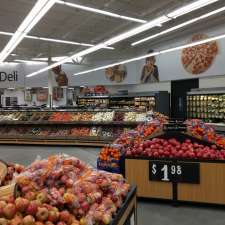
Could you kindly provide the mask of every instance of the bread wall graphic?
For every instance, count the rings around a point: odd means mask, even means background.
[[[108,80],[112,82],[119,83],[123,82],[127,75],[127,73],[126,66],[122,65],[116,65],[116,66],[108,68],[105,71],[105,75]]]
[[[218,45],[216,41],[211,41],[213,42],[210,42],[191,47],[189,47],[185,49],[183,49],[181,57],[182,64],[186,71],[192,74],[197,75],[203,73],[208,70],[215,60],[218,53]],[[194,42],[208,38],[209,37],[205,34],[197,34],[192,36],[191,42]]]

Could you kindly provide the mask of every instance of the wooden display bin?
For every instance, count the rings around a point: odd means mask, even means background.
[[[225,162],[220,162],[216,161],[218,162],[200,162],[200,183],[198,184],[194,184],[178,183],[177,186],[177,199],[181,201],[196,202],[204,203],[221,204],[225,205]]]
[[[164,199],[180,202],[202,203],[222,205],[225,205],[225,161],[188,160],[160,159],[146,158],[134,158],[130,157],[125,159],[125,173],[124,175],[129,183],[137,185],[137,197],[144,197],[156,199]],[[173,165],[177,166],[177,165],[181,166],[186,178],[182,177],[182,176],[176,179],[172,179],[167,181],[159,181],[151,180],[150,177],[151,170],[150,167],[151,162],[162,164],[162,165],[167,164],[169,169]]]
[[[171,183],[159,182],[150,181],[149,178],[149,160],[139,159],[125,159],[125,176],[128,182],[129,183],[137,185],[137,196],[140,197],[156,198],[172,200],[173,196],[172,189],[172,185]]]

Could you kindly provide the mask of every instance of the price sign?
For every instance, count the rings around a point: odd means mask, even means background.
[[[149,179],[153,181],[171,182],[184,183],[188,183],[199,184],[200,180],[200,172],[199,163],[180,162],[174,163],[171,161],[150,161],[149,164]]]
[[[166,131],[186,131],[187,129],[186,125],[184,124],[176,123],[178,124],[174,123],[170,123],[168,124],[164,124],[163,130]]]

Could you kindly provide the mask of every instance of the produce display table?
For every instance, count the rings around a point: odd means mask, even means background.
[[[137,196],[158,199],[164,199],[176,201],[180,201],[202,203],[216,204],[225,205],[225,162],[223,161],[186,160],[162,159],[146,158],[142,157],[142,158],[127,157],[125,160],[125,177],[129,183],[137,185]],[[163,165],[179,165],[183,166],[190,165],[190,167],[197,166],[194,171],[189,171],[194,169],[193,168],[185,169],[186,175],[184,176],[188,176],[187,173],[190,173],[189,182],[180,182],[172,179],[168,181],[163,181],[163,176],[158,178],[162,180],[155,181],[150,179],[150,175],[153,171],[153,167],[149,167],[156,162],[160,163]],[[199,182],[194,181],[198,175],[199,172]],[[160,167],[161,170],[164,167]]]

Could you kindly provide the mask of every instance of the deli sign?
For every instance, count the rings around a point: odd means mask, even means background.
[[[18,71],[14,70],[16,71],[9,72],[11,73],[5,73],[7,72],[0,71],[0,82],[6,82],[4,81],[11,82],[17,82],[18,80]]]

